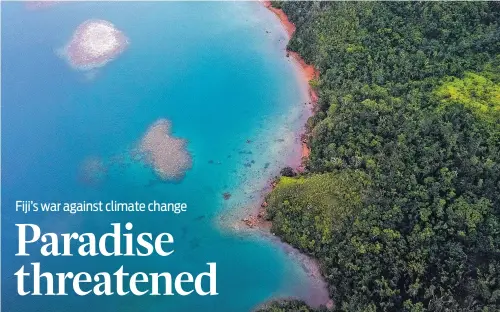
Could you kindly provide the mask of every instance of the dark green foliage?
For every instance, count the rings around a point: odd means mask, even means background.
[[[282,176],[288,177],[292,177],[296,176],[296,173],[294,169],[290,167],[285,167],[281,169],[280,174]]]
[[[321,73],[317,86],[320,96],[319,111],[311,120],[309,175],[305,180],[313,179],[316,173],[322,181],[307,191],[308,195],[318,193],[324,198],[335,198],[333,205],[317,203],[314,198],[298,198],[303,190],[284,193],[280,186],[270,195],[269,210],[275,232],[286,240],[319,258],[337,309],[341,311],[500,311],[500,150],[499,121],[497,116],[500,39],[500,6],[496,2],[282,2],[280,6],[298,27],[289,47],[317,66]],[[354,182],[354,193],[359,194],[347,216],[336,211],[346,205],[339,198],[351,199],[353,188],[337,187],[338,177],[354,173],[365,174],[362,193]],[[325,211],[342,217],[340,221],[336,218],[324,218]],[[316,216],[324,221],[320,228],[314,221]],[[331,182],[323,181],[326,176]]]
[[[316,312],[327,311],[324,309],[313,309],[309,307],[303,302],[295,300],[288,301],[275,301],[265,305],[262,307],[255,310],[255,312],[288,312],[292,311],[297,312]]]

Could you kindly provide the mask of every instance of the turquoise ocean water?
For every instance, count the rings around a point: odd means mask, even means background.
[[[279,168],[298,157],[297,135],[307,116],[304,106],[306,90],[293,64],[285,56],[286,36],[277,19],[259,3],[201,2],[133,2],[113,3],[60,3],[40,10],[27,10],[23,3],[2,3],[2,306],[5,311],[247,311],[266,300],[278,296],[306,296],[309,288],[307,274],[282,248],[260,236],[230,230],[233,219],[258,200],[260,191]],[[92,296],[38,297],[17,295],[14,273],[23,265],[41,261],[42,272],[115,272],[122,264],[127,272],[202,272],[208,262],[217,262],[217,296],[101,297]],[[62,257],[42,258],[35,248],[31,257],[14,257],[17,247],[17,230],[14,223],[36,223],[45,231],[60,233],[69,232],[93,232],[98,235],[111,230],[110,222],[133,222],[135,232],[171,232],[175,239],[175,253],[168,257]],[[186,139],[193,158],[193,167],[181,182],[161,182],[148,167],[130,160],[129,153],[151,124],[162,117],[172,121],[174,135]],[[59,50],[67,43],[76,27],[87,19],[109,20],[130,39],[130,45],[124,53],[104,67],[88,72],[73,70],[59,55]],[[15,200],[54,201],[140,201],[187,202],[188,212],[176,215],[170,213],[30,214],[15,213]],[[95,158],[105,166],[107,172],[92,181],[82,181],[82,165]],[[233,196],[225,202],[223,192],[230,192]]]

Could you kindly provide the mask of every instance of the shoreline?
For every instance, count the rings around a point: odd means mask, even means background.
[[[257,219],[257,227],[267,234],[271,240],[275,242],[296,260],[300,263],[314,284],[310,290],[309,297],[306,303],[314,307],[324,305],[330,310],[334,307],[334,301],[329,297],[328,285],[322,275],[319,262],[314,258],[304,253],[277,237],[270,231],[272,222],[265,219],[267,203],[263,200],[258,210]],[[307,64],[303,58],[296,52],[286,49],[286,56],[291,58],[296,64],[300,71],[300,75],[307,85],[307,89],[311,114],[313,114],[319,98],[317,93],[310,84],[311,80],[319,78],[319,72],[312,64]],[[285,12],[281,9],[276,8],[272,6],[271,1],[262,1],[263,5],[269,10],[277,16],[288,36],[288,40],[291,39],[296,30],[295,26],[288,18]],[[299,164],[292,164],[292,167],[298,172],[304,171],[303,162],[310,156],[310,150],[307,144],[307,135],[309,130],[307,128],[300,133],[301,147],[301,160]],[[262,192],[263,199],[265,199],[265,195],[272,191],[276,185],[274,178]]]
[[[233,229],[241,233],[257,231],[261,237],[268,239],[274,243],[294,260],[300,264],[311,281],[307,296],[303,300],[309,305],[313,307],[325,306],[330,310],[335,306],[329,295],[328,286],[321,272],[320,265],[316,259],[302,252],[274,235],[271,231],[272,222],[265,219],[267,203],[265,200],[266,195],[272,191],[276,185],[276,179],[271,177],[267,182],[265,187],[261,190],[257,200],[254,205],[248,205],[249,210],[232,225]],[[307,84],[308,107],[313,115],[318,99],[318,93],[310,86],[310,81],[319,77],[319,72],[313,65],[307,64],[297,52],[290,51],[286,49],[286,57],[291,59],[299,72],[298,75],[302,82]],[[301,143],[300,156],[300,160],[294,160],[290,161],[290,166],[294,168],[297,172],[303,172],[304,168],[303,164],[305,159],[309,158],[310,152],[307,142],[308,129],[302,129],[298,135]],[[277,16],[281,24],[285,30],[289,41],[296,29],[294,24],[290,22],[283,10],[272,7],[271,1],[261,1],[265,8],[269,10]],[[268,301],[287,299],[278,297]]]
[[[246,199],[237,203],[232,203],[228,206],[224,205],[225,201],[239,198],[237,193],[222,193],[221,204],[226,207],[239,207],[227,213],[221,214],[217,217],[217,226],[223,232],[228,231],[239,236],[268,241],[286,254],[292,262],[297,264],[305,275],[304,283],[296,286],[300,292],[293,297],[303,301],[308,305],[315,308],[325,305],[329,311],[333,308],[334,303],[329,294],[328,286],[321,272],[321,268],[317,259],[299,250],[277,237],[271,230],[272,222],[266,219],[266,195],[270,193],[276,185],[276,179],[279,175],[280,166],[274,173],[269,172],[264,176],[260,176],[258,180],[249,183],[258,186],[249,193],[245,190],[241,190]],[[296,153],[285,156],[284,160],[282,155],[276,155],[285,161],[281,166],[290,166],[297,172],[304,172],[304,162],[309,156],[310,152],[307,143],[308,130],[305,126],[308,119],[314,112],[318,98],[316,91],[310,86],[310,81],[319,77],[319,71],[312,65],[306,63],[299,54],[284,48],[283,51],[285,59],[290,62],[295,71],[294,75],[298,85],[303,86],[303,111],[305,115],[301,117],[301,126],[294,132]],[[288,42],[295,31],[295,25],[290,22],[284,11],[272,7],[270,1],[264,1],[260,0],[258,5],[265,10],[271,11],[279,19],[279,23]],[[277,295],[253,307],[255,308],[272,301],[292,298]]]
[[[308,96],[310,101],[311,111],[313,112],[319,98],[317,92],[310,86],[310,81],[319,77],[319,72],[312,64],[307,64],[303,58],[296,52],[286,49],[287,57],[291,57],[297,64],[300,69],[302,78],[304,79],[308,87]],[[272,6],[271,1],[262,1],[263,5],[269,10],[277,16],[281,24],[285,30],[288,36],[288,40],[291,39],[296,29],[295,25],[289,20],[285,12],[281,9],[276,8]],[[302,145],[301,159],[308,158],[310,154],[310,150],[306,142],[307,128],[306,131],[300,134]],[[297,171],[303,171],[302,162],[298,166],[294,166]]]

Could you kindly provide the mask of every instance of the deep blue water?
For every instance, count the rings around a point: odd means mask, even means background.
[[[296,134],[304,120],[304,88],[297,77],[297,71],[284,54],[286,37],[274,16],[257,3],[128,2],[118,3],[81,3],[60,4],[38,10],[27,10],[22,3],[2,3],[2,270],[2,308],[6,311],[247,311],[273,296],[300,296],[307,287],[306,274],[284,251],[265,239],[224,229],[220,225],[253,203],[267,180],[296,153]],[[42,272],[115,272],[122,264],[127,272],[202,272],[208,262],[217,262],[217,296],[182,296],[68,297],[18,296],[13,272],[34,261],[41,261]],[[14,257],[17,247],[17,223],[36,223],[46,232],[93,232],[98,235],[111,230],[110,222],[133,222],[135,232],[170,233],[175,237],[175,253],[168,257],[61,257],[41,258],[35,248],[31,257]],[[193,167],[182,181],[165,183],[159,180],[149,168],[130,161],[127,155],[151,124],[162,117],[172,121],[174,135],[186,139],[193,158]],[[72,69],[58,54],[79,24],[91,18],[108,20],[125,33],[132,43],[123,54],[102,68],[86,73]],[[23,214],[15,211],[15,200],[54,201],[144,201],[187,202],[188,212],[177,215],[167,213]],[[100,159],[108,168],[107,174],[94,184],[84,183],[79,177],[83,162],[91,158]],[[225,191],[234,195],[226,202],[222,197]]]

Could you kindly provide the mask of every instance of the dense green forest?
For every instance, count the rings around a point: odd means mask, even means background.
[[[291,300],[287,301],[286,300],[282,301],[278,301],[272,302],[266,305],[255,310],[255,312],[287,312],[291,311],[298,312],[321,312],[328,311],[325,309],[313,309],[309,307],[304,303],[296,300]]]
[[[298,29],[289,43],[289,49],[300,53],[306,61],[320,69],[320,78],[311,82],[319,94],[318,110],[308,123],[311,154],[306,164],[306,172],[296,177],[283,177],[268,198],[267,217],[273,221],[272,232],[291,244],[318,259],[337,311],[500,311],[500,2],[291,2],[273,2],[273,6],[282,8]],[[301,302],[274,302],[259,311],[313,311]]]

